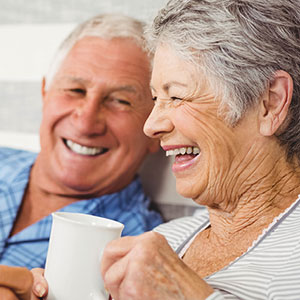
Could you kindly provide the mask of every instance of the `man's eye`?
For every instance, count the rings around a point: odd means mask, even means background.
[[[154,101],[158,100],[157,99],[156,95],[155,97],[152,97],[153,102]]]
[[[129,101],[121,99],[116,99],[114,100],[121,104],[130,106],[131,104]]]
[[[87,92],[83,89],[79,88],[72,88],[74,89],[69,89],[69,91],[73,93],[85,95],[86,93]]]

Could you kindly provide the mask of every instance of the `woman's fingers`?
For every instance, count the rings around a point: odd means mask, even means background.
[[[5,294],[10,294],[6,297],[14,297],[6,289],[10,289],[14,293],[17,298],[16,299],[29,300],[30,298],[33,281],[33,277],[31,273],[28,269],[19,267],[13,267],[2,265],[0,265],[0,282],[1,292]],[[1,299],[6,299],[5,297],[0,298]],[[15,298],[6,298],[8,299],[13,299]]]
[[[127,237],[123,237],[112,241],[105,247],[101,262],[101,270],[102,276],[103,276],[111,265],[116,261],[120,259],[128,253],[131,249],[135,243],[138,237],[128,236]]]
[[[165,287],[170,281],[169,276],[161,265],[165,262],[164,255],[168,257],[174,255],[178,259],[162,236],[153,232],[149,232],[137,237],[132,237],[128,240],[122,239],[110,244],[106,249],[103,256],[103,266],[102,273],[105,285],[114,299],[120,300],[125,299],[141,299],[141,296],[146,296],[145,299],[164,297],[164,292],[159,295],[156,287],[157,282],[152,283],[157,277]]]
[[[111,266],[107,271],[104,278],[104,283],[106,290],[108,290],[113,299],[119,299],[119,290],[125,277],[125,274],[127,267],[128,260],[126,256],[125,256],[113,264]]]
[[[47,295],[48,291],[48,285],[46,280],[44,277],[44,269],[38,268],[34,268],[36,269],[32,269],[31,271],[33,275],[33,289],[32,289],[35,296],[40,297],[44,297]]]

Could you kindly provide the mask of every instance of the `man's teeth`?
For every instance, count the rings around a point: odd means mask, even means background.
[[[187,154],[191,154],[196,155],[200,153],[200,149],[197,147],[182,147],[180,148],[179,148],[171,150],[167,150],[166,152],[166,156],[176,155],[180,154],[182,155]]]
[[[69,140],[66,140],[66,143],[69,148],[74,152],[78,154],[85,155],[96,155],[102,152],[103,150],[103,148],[89,147],[83,146],[79,144],[73,142]]]

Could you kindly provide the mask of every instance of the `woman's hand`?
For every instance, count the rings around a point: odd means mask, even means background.
[[[48,292],[48,285],[46,280],[44,277],[44,269],[38,268],[36,268],[31,270],[33,277],[33,284],[32,293],[33,291],[32,300],[38,299],[36,297],[39,299],[47,296]]]
[[[135,300],[162,299],[166,300],[189,299],[206,299],[214,290],[182,261],[170,247],[163,236],[154,232],[149,232],[136,237],[126,237],[110,242],[107,246],[104,252],[101,265],[101,270],[104,281],[105,287],[109,292],[114,300],[123,300],[130,299]]]
[[[13,267],[2,265],[0,265],[0,300],[31,300],[31,293],[33,281],[33,277],[31,273],[28,269],[19,267]]]

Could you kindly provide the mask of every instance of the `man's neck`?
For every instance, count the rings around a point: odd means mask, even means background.
[[[58,195],[49,193],[42,189],[36,184],[34,180],[30,180],[24,194],[19,212],[14,224],[13,229],[9,235],[12,236],[29,226],[42,219],[50,214],[55,211],[78,200],[79,199],[69,197],[65,197]]]

